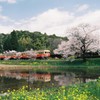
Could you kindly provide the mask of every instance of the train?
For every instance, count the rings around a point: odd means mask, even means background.
[[[11,51],[7,52],[9,51],[7,51],[1,54],[0,55],[0,60],[5,60],[18,59],[46,59],[50,57],[50,50],[34,50],[36,51],[31,50],[22,52],[17,52],[13,50]]]
[[[19,59],[46,59],[51,58],[56,59],[60,59],[64,58],[63,54],[52,54],[51,55],[50,50],[33,50],[35,51],[31,50],[22,52],[17,52],[13,50],[12,51],[8,51],[7,53],[7,51],[1,54],[0,55],[0,60],[7,60],[16,59],[14,60]],[[85,57],[86,55],[86,58],[98,58],[99,57],[100,59],[100,54],[98,52],[92,53],[94,52],[88,52],[90,53],[86,53]],[[79,55],[75,55],[76,58],[78,59],[79,58],[83,58]]]

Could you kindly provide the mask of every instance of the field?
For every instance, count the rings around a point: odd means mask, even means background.
[[[30,89],[28,92],[27,87],[28,86],[25,86],[18,90],[17,91],[15,90],[12,91],[8,90],[7,94],[3,95],[5,96],[0,96],[0,100],[100,100],[100,79],[99,79],[96,81],[83,84],[79,84],[71,86],[65,87],[64,86],[57,88],[53,87],[55,88],[50,88],[49,90],[49,88],[42,90],[39,89],[39,88],[35,90]]]

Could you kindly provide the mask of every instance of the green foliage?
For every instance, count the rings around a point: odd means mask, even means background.
[[[4,40],[5,36],[6,38],[5,34],[1,33],[3,34],[0,34],[0,50],[1,54],[3,52]]]
[[[0,34],[0,52],[2,52],[6,50],[10,50],[23,51],[32,49],[35,50],[50,49],[51,51],[51,52],[55,49],[56,49],[58,45],[61,41],[62,40],[67,40],[67,37],[59,37],[55,35],[50,35],[50,36],[45,33],[43,35],[41,32],[35,31],[37,32],[22,31],[14,31],[16,30],[13,31],[9,34],[4,34],[6,35]]]
[[[19,50],[22,51],[31,49],[32,39],[31,38],[27,36],[28,37],[23,36],[18,40],[20,41],[18,41],[20,45]]]
[[[10,39],[11,39],[10,35],[6,35],[8,36],[5,38],[3,47],[4,51],[9,50],[11,50],[11,46]]]
[[[11,45],[11,50],[16,50],[17,51],[19,46],[18,41],[17,35],[16,31],[12,31],[10,35],[11,35],[10,43]]]
[[[11,34],[7,34],[5,40],[4,38],[4,42],[3,47],[4,51],[7,50],[16,50],[17,51],[19,47],[17,34],[16,31],[12,31]]]

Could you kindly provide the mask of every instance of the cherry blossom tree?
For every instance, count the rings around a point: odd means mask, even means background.
[[[61,44],[59,44],[57,49],[54,50],[54,53],[57,54],[62,54],[65,56],[63,57],[68,57],[68,55],[75,55],[76,53],[80,55],[82,57],[83,61],[86,61],[86,53],[89,52],[95,52],[99,50],[100,49],[100,45],[98,39],[100,39],[100,37],[98,38],[97,38],[98,36],[96,35],[98,28],[91,26],[88,24],[80,24],[79,26],[72,28],[68,31],[69,36],[68,39],[70,40],[66,41],[62,41]]]

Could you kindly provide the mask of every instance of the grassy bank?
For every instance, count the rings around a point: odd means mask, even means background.
[[[16,91],[15,90],[10,92],[8,89],[8,94],[5,96],[0,96],[0,100],[100,100],[100,79],[96,80],[98,81],[92,82],[91,82],[83,84],[76,85],[65,87],[53,88],[49,89],[49,88],[44,90],[40,90],[39,88],[35,90],[30,89],[30,91],[29,91],[25,90],[28,88],[27,87],[23,87],[23,88]]]
[[[0,60],[0,64],[16,65],[36,65],[34,66],[39,65],[49,65],[64,66],[78,66],[82,67],[87,66],[95,66],[93,65],[98,66],[100,65],[100,58],[89,58],[91,59],[87,59],[87,61],[85,63],[81,60],[80,59],[76,59],[76,60],[72,62],[70,61],[66,61],[65,59],[57,60],[48,60],[50,59],[46,60]]]
[[[52,73],[59,72],[57,73],[61,72],[59,73],[64,72],[68,72],[66,71],[71,72],[73,72],[78,74],[78,73],[80,74],[81,72],[81,76],[83,74],[87,76],[90,76],[91,78],[92,74],[95,78],[95,76],[99,76],[100,74],[100,58],[95,59],[97,58],[93,59],[89,59],[85,62],[81,61],[83,60],[78,59],[72,62],[64,60],[34,60],[36,61],[30,60],[9,60],[3,61],[5,60],[0,60],[0,64],[2,64],[2,66],[5,65],[12,65],[13,68],[16,64],[16,66],[20,66],[21,68],[27,66],[27,70],[29,66],[30,68],[31,66],[31,70],[37,72],[47,72]]]

